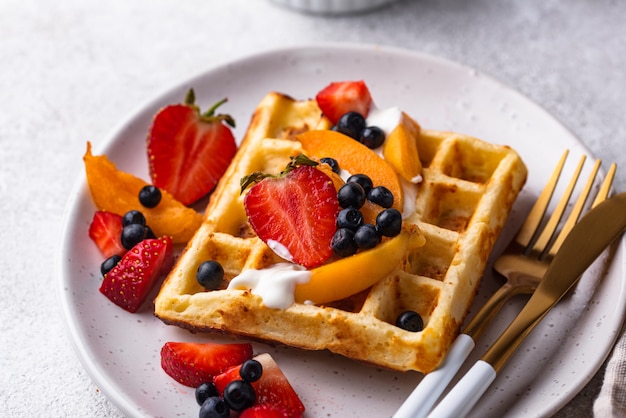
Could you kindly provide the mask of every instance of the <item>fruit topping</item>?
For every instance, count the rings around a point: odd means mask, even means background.
[[[363,216],[361,212],[357,209],[353,207],[348,207],[340,211],[337,217],[337,223],[336,221],[337,228],[346,228],[354,231],[360,227],[363,223]]]
[[[108,211],[99,210],[95,212],[89,228],[88,234],[106,259],[114,255],[123,255],[126,251],[121,241],[121,236],[123,225],[122,216]]]
[[[130,312],[136,312],[144,301],[159,277],[171,268],[172,256],[172,242],[170,237],[164,237],[157,239],[147,239],[139,243],[127,252],[112,270],[105,274],[99,290],[112,302]]]
[[[378,232],[381,236],[392,237],[396,236],[401,232],[402,224],[402,215],[398,210],[393,208],[389,208],[382,211],[378,214],[376,221],[376,228]]]
[[[359,140],[360,137],[363,131],[366,127],[366,123],[365,119],[362,114],[354,111],[350,111],[342,115],[336,123],[335,130],[354,139]]]
[[[230,410],[224,399],[217,396],[213,396],[206,399],[202,404],[199,413],[199,418],[228,418],[230,415]]]
[[[152,185],[145,185],[139,192],[138,199],[141,204],[147,208],[153,208],[157,206],[160,202],[162,197],[162,193],[156,186]]]
[[[320,163],[326,164],[331,167],[332,172],[336,173],[334,174],[339,174],[340,172],[340,167],[338,163],[334,158],[330,157],[325,157],[320,159]]]
[[[324,115],[330,120],[333,125],[337,124],[341,116],[352,111],[357,112],[366,118],[372,103],[372,99],[369,90],[364,81],[344,81],[342,82],[335,82],[331,83],[319,92],[316,96],[316,100]]]
[[[243,380],[233,380],[226,385],[223,392],[223,398],[230,409],[240,412],[247,408],[251,407],[254,403],[256,399],[256,393],[250,382]]]
[[[367,195],[367,199],[376,204],[384,208],[392,208],[394,201],[394,195],[389,189],[384,186],[376,186],[369,191]]]
[[[360,142],[367,147],[371,149],[375,149],[381,146],[384,142],[386,138],[384,131],[380,128],[376,126],[367,126],[361,131],[359,139]]]
[[[223,284],[224,274],[224,270],[222,266],[219,262],[213,260],[209,260],[201,263],[197,269],[196,278],[199,284],[208,290],[215,290],[219,288]]]
[[[335,233],[332,240],[331,245],[333,251],[337,256],[342,257],[347,257],[352,255],[357,252],[359,247],[357,245],[354,238],[355,234],[354,230],[347,228],[339,228]]]
[[[358,248],[365,250],[373,248],[381,242],[381,238],[377,231],[375,226],[371,224],[363,224],[356,230],[354,236],[354,240]]]
[[[280,409],[269,404],[263,404],[261,405],[256,405],[243,411],[238,418],[290,418],[292,417]]]
[[[130,224],[123,227],[121,235],[121,240],[122,244],[125,249],[130,249],[143,240],[147,237],[148,231],[146,227],[140,224]]]
[[[342,208],[346,208],[351,207],[358,209],[362,207],[367,197],[364,189],[358,183],[353,182],[347,183],[342,186],[337,193],[337,196],[339,204]]]
[[[251,359],[244,362],[241,366],[239,373],[242,379],[249,382],[254,382],[260,379],[262,375],[263,371],[263,367],[259,360]]]
[[[195,397],[198,405],[202,405],[209,397],[218,397],[219,394],[215,386],[212,381],[208,382],[204,382],[197,386],[195,390]]]
[[[116,266],[122,258],[122,257],[116,254],[104,260],[101,264],[101,266],[100,270],[102,275],[104,276]]]
[[[345,183],[349,183],[353,182],[357,183],[362,186],[367,195],[372,188],[373,187],[373,183],[370,177],[365,174],[359,173],[355,174],[353,174],[348,177]]]
[[[224,103],[226,99],[217,103],[203,114],[196,104],[194,90],[190,89],[183,104],[169,105],[159,111],[155,116],[147,138],[147,151],[151,178],[154,185],[169,192],[178,200],[186,205],[190,205],[209,193],[214,187],[225,171],[236,153],[237,147],[231,128],[234,127],[234,120],[229,115],[215,114],[218,107]]]
[[[126,226],[132,224],[137,224],[141,225],[146,226],[146,220],[144,214],[137,210],[131,210],[124,214],[122,220],[122,226]]]
[[[255,173],[242,180],[242,192],[251,184],[255,182],[244,198],[244,206],[250,223],[257,236],[283,257],[295,263],[311,268],[321,265],[332,256],[331,241],[336,229],[335,223],[339,207],[336,190],[334,184],[328,175],[314,167],[317,163],[300,156],[293,158],[292,162],[283,172],[276,176],[272,176],[262,173]],[[312,165],[298,165],[304,163]]]
[[[383,146],[383,154],[385,159],[401,177],[410,182],[416,183],[421,180],[421,176],[422,164],[419,155],[417,144],[421,129],[419,125],[403,112],[400,121],[393,131],[388,134]]]
[[[147,223],[157,236],[171,236],[174,243],[186,243],[202,223],[202,215],[192,209],[188,208],[178,201],[170,194],[162,190],[162,198],[160,203],[153,209],[143,207],[138,199],[139,190],[148,184],[143,180],[128,173],[119,170],[105,155],[95,157],[91,152],[91,144],[87,142],[87,150],[84,156],[84,160],[87,180],[93,201],[98,209],[114,213],[122,216],[132,210],[139,210],[144,214]]]
[[[228,369],[241,364],[252,357],[253,353],[252,347],[249,343],[233,344],[174,342],[168,342],[161,348],[161,366],[168,375],[183,385],[196,388],[204,383],[213,381],[214,377]],[[223,394],[223,386],[219,392]]]
[[[417,313],[413,311],[404,311],[397,317],[396,322],[396,326],[405,330],[412,332],[419,332],[423,330],[423,320],[421,316]]]

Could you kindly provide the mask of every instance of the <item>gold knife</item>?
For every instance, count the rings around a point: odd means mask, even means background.
[[[428,417],[464,417],[481,397],[493,381],[498,373],[528,335],[550,310],[575,284],[589,266],[626,228],[626,192],[610,197],[584,215],[569,233],[532,296],[516,318],[483,356],[461,379],[431,413]]]

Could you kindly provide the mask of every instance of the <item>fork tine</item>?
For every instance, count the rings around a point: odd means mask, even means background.
[[[528,247],[533,237],[538,229],[542,219],[546,211],[555,188],[563,168],[564,164],[570,150],[565,150],[550,177],[548,181],[529,213],[524,223],[515,237],[515,241],[523,247]]]
[[[616,163],[612,163],[606,175],[602,185],[592,205],[592,208],[603,201],[607,198],[614,178],[616,170]]]

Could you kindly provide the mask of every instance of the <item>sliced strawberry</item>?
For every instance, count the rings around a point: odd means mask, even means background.
[[[350,111],[356,111],[366,118],[372,103],[372,99],[368,88],[364,81],[345,81],[343,82],[333,82],[319,92],[316,97],[317,102],[324,115],[330,120],[332,124],[336,124],[341,116]]]
[[[252,345],[246,343],[234,344],[176,342],[168,342],[161,348],[161,366],[168,375],[183,385],[191,387],[198,387],[201,383],[210,382],[217,375],[230,368],[241,364],[252,357],[253,353]]]
[[[147,150],[151,180],[155,186],[166,190],[185,205],[189,205],[206,195],[212,190],[227,168],[236,152],[237,146],[231,128],[224,123],[234,126],[234,121],[230,116],[221,114],[214,115],[216,108],[227,100],[223,99],[204,114],[200,114],[199,108],[194,104],[195,98],[193,90],[190,90],[184,104],[170,105],[157,112],[147,138]]]
[[[156,239],[146,239],[129,249],[115,267],[105,275],[99,290],[111,301],[129,312],[136,312],[144,301],[159,277],[171,267],[172,259],[172,241],[170,237],[163,237]]]
[[[336,218],[339,208],[336,190],[331,179],[324,173],[312,166],[299,166],[283,176],[275,177],[266,177],[252,187],[244,199],[245,208],[250,224],[258,236],[271,247],[273,241],[288,249],[289,254],[279,254],[285,258],[291,257],[291,261],[309,268],[318,266],[327,260],[332,254],[331,242],[336,229]]]
[[[122,224],[122,216],[108,211],[96,211],[89,228],[89,236],[94,242],[104,257],[108,258],[114,255],[122,256],[126,251],[121,242]]]
[[[257,381],[251,383],[255,390],[256,394],[256,400],[254,405],[269,405],[282,411],[289,417],[301,417],[305,409],[304,405],[284,374],[275,361],[269,354],[266,353],[253,357],[263,365],[263,372],[261,378]],[[242,379],[239,374],[240,365],[227,370],[223,373],[216,376],[213,381],[220,395],[222,395],[227,384],[234,380]]]
[[[246,409],[239,415],[239,418],[291,418],[289,414],[282,410],[274,406],[267,404],[260,405],[256,405]]]

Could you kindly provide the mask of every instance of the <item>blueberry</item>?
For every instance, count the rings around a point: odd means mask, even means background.
[[[363,215],[360,210],[350,207],[343,209],[338,213],[337,218],[336,224],[337,228],[346,228],[350,229],[354,231],[363,224]]]
[[[412,332],[418,332],[423,330],[423,321],[420,315],[416,312],[408,310],[403,312],[397,317],[396,322],[396,326],[405,330]]]
[[[123,227],[121,235],[121,242],[123,247],[127,249],[131,249],[137,244],[146,238],[147,234],[147,230],[145,226],[138,224],[131,224]]]
[[[325,157],[320,159],[320,162],[329,165],[334,173],[339,174],[340,172],[340,167],[336,159],[335,159],[331,157]]]
[[[155,239],[156,237],[156,236],[153,231],[150,227],[146,225],[146,239]]]
[[[399,234],[401,230],[402,226],[402,217],[401,212],[394,208],[389,208],[385,209],[378,214],[376,220],[376,227],[380,235],[389,237],[393,237]]]
[[[199,414],[199,418],[228,418],[230,415],[230,410],[228,406],[224,400],[218,396],[213,396],[206,399],[203,403],[200,408]]]
[[[242,380],[234,380],[227,384],[224,390],[223,396],[226,403],[233,411],[241,411],[253,405],[256,399],[256,394],[250,382]]]
[[[131,210],[127,212],[123,215],[122,221],[122,225],[125,226],[132,224],[139,224],[145,226],[146,224],[146,219],[144,215],[140,211],[136,210]]]
[[[198,283],[208,290],[215,290],[219,288],[224,278],[224,270],[222,266],[219,262],[211,260],[212,261],[206,261],[200,264],[197,270],[196,277]]]
[[[251,359],[244,362],[241,367],[239,371],[241,378],[245,381],[250,382],[254,382],[260,379],[262,375],[263,371],[263,367],[261,363],[255,359]]]
[[[384,131],[376,126],[368,126],[362,131],[359,140],[364,145],[371,149],[379,148],[383,143],[385,139]]]
[[[375,226],[371,224],[364,224],[360,227],[359,227],[355,233],[354,238],[356,245],[361,249],[369,249],[373,248],[380,242],[381,238],[377,231]]]
[[[363,188],[367,195],[373,187],[373,183],[370,177],[365,174],[352,174],[346,181],[346,183],[353,183],[353,182],[357,183],[363,187]]]
[[[336,125],[336,130],[359,141],[361,133],[366,127],[366,123],[365,119],[361,114],[357,112],[352,111],[348,112],[341,116]]]
[[[335,233],[332,239],[331,243],[331,247],[336,255],[340,257],[346,257],[355,254],[358,249],[358,247],[354,239],[355,234],[352,230],[345,228],[339,228]]]
[[[362,207],[366,200],[366,194],[363,188],[357,183],[351,182],[343,185],[339,190],[337,195],[339,204],[342,208],[352,207],[358,209]]]
[[[153,208],[157,206],[161,200],[162,195],[160,190],[156,187],[152,185],[147,185],[142,188],[139,193],[139,200],[142,205],[147,208]]]
[[[393,205],[394,197],[391,191],[384,186],[378,186],[371,189],[367,195],[367,199],[376,204],[384,208],[389,208]]]
[[[107,274],[110,271],[118,264],[121,259],[122,258],[118,255],[113,255],[102,262],[100,269],[101,273],[103,276]]]
[[[215,385],[211,382],[206,382],[199,385],[195,390],[195,397],[198,404],[201,405],[210,397],[218,397],[219,394]]]

